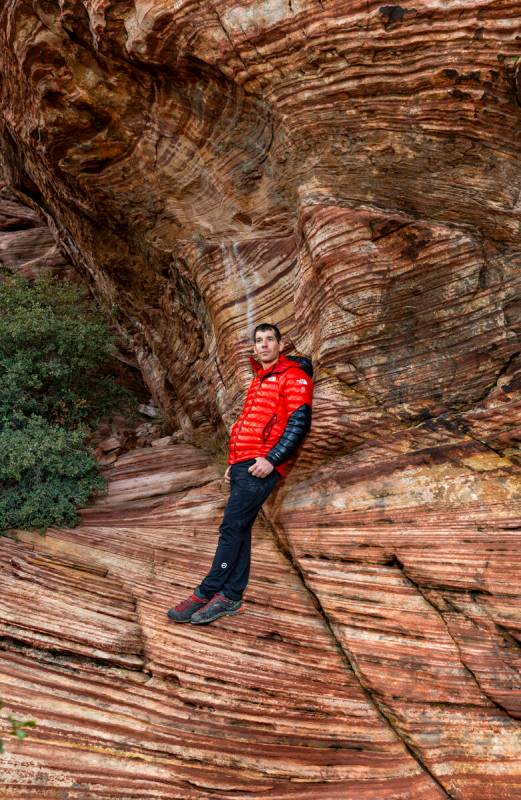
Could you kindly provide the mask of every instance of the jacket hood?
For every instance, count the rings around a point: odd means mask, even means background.
[[[282,372],[292,367],[296,366],[303,370],[311,379],[313,376],[313,366],[310,358],[303,356],[287,356],[282,353],[274,366],[269,368],[268,370],[264,370],[258,361],[254,358],[250,356],[250,363],[255,373],[261,372],[264,374],[277,373]]]

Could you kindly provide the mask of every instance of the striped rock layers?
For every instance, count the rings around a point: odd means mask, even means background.
[[[319,400],[327,409],[347,384],[408,421],[468,406],[480,399],[519,349],[519,84],[516,71],[520,50],[517,2],[418,2],[413,7],[337,0],[143,3],[66,0],[59,5],[3,0],[0,61],[3,164],[12,184],[41,205],[58,227],[62,243],[127,327],[156,396],[189,434],[233,421],[247,377],[247,365],[237,368],[237,353],[245,355],[254,322],[269,317],[281,324],[296,347],[313,354],[319,369]]]
[[[405,749],[381,786],[370,784],[389,755],[371,756],[356,798],[448,796],[465,800],[504,800],[521,796],[519,713],[520,617],[518,584],[521,420],[520,271],[521,265],[519,7],[514,0],[441,3],[437,0],[388,5],[358,0],[276,0],[148,2],[65,0],[59,4],[5,0],[1,5],[0,54],[3,169],[20,197],[24,194],[53,221],[59,241],[125,330],[154,397],[192,442],[204,441],[236,418],[250,377],[247,356],[254,323],[268,318],[282,325],[291,347],[311,355],[317,372],[313,431],[288,479],[268,509],[279,556],[282,549],[326,626],[320,652],[334,639],[349,697],[368,700],[361,717],[378,722]],[[118,626],[103,624],[98,649],[139,660],[145,651],[136,638],[136,590],[119,570],[113,584],[124,642],[117,639]],[[317,781],[318,772],[274,768],[255,745],[258,763],[239,762],[259,783],[243,791],[266,791],[265,776],[277,773],[271,792],[295,791],[291,781]],[[355,763],[323,774],[348,798],[361,774]],[[131,535],[125,522],[120,546],[140,549],[143,531]],[[217,792],[243,790],[216,778],[218,760],[211,763]],[[180,532],[181,551],[198,550],[188,528]],[[189,504],[175,512],[196,525],[198,510]],[[275,684],[277,676],[252,663],[249,672]],[[133,514],[131,496],[121,496],[117,515]],[[262,654],[281,645],[276,636],[261,642]],[[413,782],[410,786],[392,784],[398,773]],[[161,491],[178,491],[166,475]],[[85,582],[103,592],[96,573]],[[305,649],[306,633],[294,637]]]
[[[168,625],[164,612],[170,603],[186,595],[210,564],[217,535],[215,521],[224,506],[225,493],[215,471],[194,447],[180,445],[161,449],[150,448],[122,455],[113,471],[109,495],[84,513],[83,523],[75,530],[49,530],[45,537],[22,532],[17,540],[0,539],[0,649],[0,693],[11,711],[37,720],[37,726],[23,743],[8,742],[2,762],[1,798],[92,800],[243,798],[323,798],[327,800],[372,800],[376,797],[433,800],[446,796],[435,780],[425,771],[365,693],[295,570],[280,551],[266,523],[255,526],[255,556],[246,613],[205,627]]]

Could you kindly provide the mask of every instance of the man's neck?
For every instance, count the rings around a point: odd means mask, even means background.
[[[279,356],[275,359],[269,363],[265,363],[261,362],[261,366],[263,370],[267,370],[276,365],[280,357],[280,353]]]

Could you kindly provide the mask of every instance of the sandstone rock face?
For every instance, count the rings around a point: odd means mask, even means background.
[[[155,452],[152,447],[124,455],[111,473],[111,492],[102,502],[85,511],[82,525],[74,530],[50,530],[46,537],[25,533],[16,540],[0,539],[0,645],[2,649],[0,691],[8,706],[39,721],[28,741],[8,745],[2,764],[1,797],[127,800],[138,798],[200,800],[211,797],[360,799],[385,798],[437,800],[446,796],[378,712],[350,668],[300,578],[277,546],[267,524],[257,524],[255,556],[247,613],[217,622],[209,628],[165,624],[165,608],[188,593],[210,564],[216,540],[215,518],[222,512],[226,494],[214,470],[194,447],[178,445]]]
[[[183,784],[178,796],[205,796],[211,779],[219,796],[293,796],[360,798],[451,797],[466,800],[502,800],[521,796],[519,539],[521,406],[520,282],[521,272],[519,9],[515,0],[388,5],[338,0],[145,3],[66,0],[59,4],[13,0],[2,5],[0,62],[3,163],[11,185],[45,210],[70,257],[105,301],[114,307],[157,403],[196,442],[230,425],[239,410],[250,375],[246,357],[254,324],[270,318],[286,331],[289,346],[312,356],[317,373],[313,429],[290,476],[268,508],[275,560],[284,551],[308,605],[310,591],[321,616],[318,661],[331,651],[339,694],[326,702],[353,720],[351,704],[365,699],[356,718],[375,727],[352,762],[306,757],[303,750],[275,767],[281,743],[263,738],[264,722],[256,716],[244,737],[257,756],[234,767],[205,742],[205,779],[198,789]],[[121,502],[106,519],[115,541],[143,564],[147,523],[156,548],[175,522],[152,504],[144,522],[122,482]],[[133,636],[132,598],[149,583],[152,568],[137,565],[128,580],[112,566],[118,603],[130,614],[121,647],[114,626],[105,624],[98,649],[144,658]],[[238,639],[191,638],[185,630],[179,640],[191,657],[204,647],[197,674],[211,680],[205,648],[211,641],[271,692],[281,675],[252,662]],[[189,587],[215,539],[196,541],[185,526],[179,534],[180,552],[165,554],[166,571],[175,568]],[[196,499],[174,511],[196,528],[210,501]],[[158,602],[155,634],[172,660],[172,631],[164,628]],[[159,493],[188,491],[185,477],[162,475]],[[276,661],[280,642],[276,635],[251,650]],[[171,787],[187,773],[167,759],[162,776]],[[295,632],[301,661],[310,669],[306,629]],[[222,692],[214,681],[203,697],[221,710]],[[316,736],[309,719],[291,716],[293,729]],[[353,751],[352,740],[336,717],[326,720]],[[79,533],[56,533],[68,553]],[[277,570],[264,554],[267,585]],[[221,762],[249,786],[218,771]]]
[[[520,48],[516,33],[517,3],[451,3],[451,8],[426,0],[412,8],[364,2],[274,2],[93,3],[67,0],[58,6],[4,2],[2,16],[2,101],[4,161],[12,183],[35,199],[54,217],[72,258],[93,276],[100,294],[116,306],[135,338],[144,370],[155,374],[157,397],[173,396],[187,431],[231,420],[248,374],[237,366],[237,353],[245,355],[255,321],[268,317],[280,323],[298,348],[314,354],[322,379],[335,378],[323,391],[326,408],[334,391],[350,385],[401,420],[410,421],[471,405],[488,390],[519,347],[519,110],[515,71]]]
[[[27,205],[27,198],[23,201],[0,180],[0,267],[30,279],[34,278],[43,270],[72,279],[78,280],[77,274],[61,251],[52,230],[37,209]]]

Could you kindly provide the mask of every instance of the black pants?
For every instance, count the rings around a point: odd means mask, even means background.
[[[251,529],[261,507],[281,477],[275,469],[265,478],[256,477],[248,473],[248,468],[255,463],[255,458],[231,465],[231,488],[223,519],[219,529],[220,533],[216,551],[210,571],[195,591],[201,596],[209,599],[217,592],[221,592],[229,599],[240,600],[249,580],[251,553]]]

